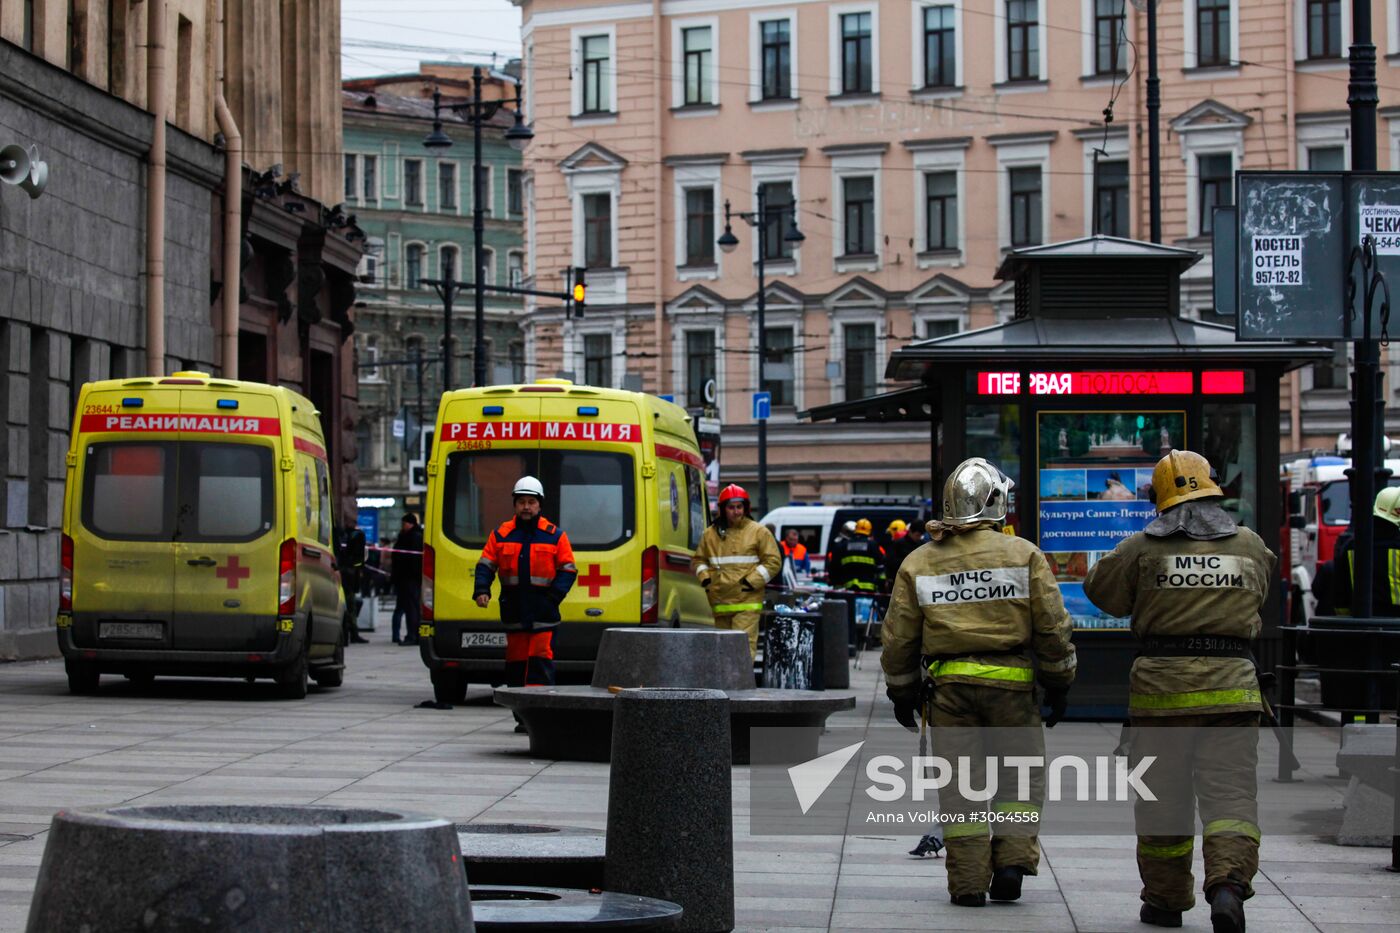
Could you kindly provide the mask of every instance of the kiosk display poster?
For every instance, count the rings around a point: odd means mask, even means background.
[[[1150,499],[1152,470],[1165,453],[1185,443],[1186,416],[1184,411],[1043,411],[1038,413],[1037,484],[1039,499],[1039,544],[1049,560],[1076,630],[1127,630],[1129,620],[1105,615],[1084,595],[1083,582],[1093,564],[1121,541],[1144,528],[1157,514]]]

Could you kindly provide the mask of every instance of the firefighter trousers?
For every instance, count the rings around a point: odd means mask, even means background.
[[[1259,838],[1256,775],[1259,714],[1251,712],[1207,715],[1132,717],[1130,762],[1135,768],[1145,755],[1154,757],[1143,777],[1156,801],[1136,800],[1134,813],[1138,836],[1137,857],[1144,902],[1168,910],[1189,910],[1194,904],[1192,865],[1197,807],[1202,828],[1205,875],[1203,889],[1206,893],[1223,882],[1240,886],[1246,899],[1254,894],[1251,883],[1258,868]]]
[[[758,640],[761,611],[743,611],[734,613],[722,614],[716,613],[714,617],[717,628],[727,630],[740,630],[745,632],[748,637],[751,659],[755,657]]]
[[[1038,824],[1045,793],[1044,767],[1030,767],[1025,789],[1017,786],[1024,770],[997,763],[1016,756],[1044,757],[1044,735],[1035,693],[959,683],[944,683],[937,686],[931,702],[932,754],[952,765],[951,779],[938,793],[947,853],[947,882],[950,895],[978,894],[987,891],[996,868],[1018,867],[1031,876],[1037,873],[1039,859]],[[995,781],[996,789],[990,800],[975,799]],[[992,773],[988,772],[988,758],[994,758]]]

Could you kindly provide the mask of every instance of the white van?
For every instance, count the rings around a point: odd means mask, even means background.
[[[827,505],[816,503],[792,503],[771,510],[759,520],[761,524],[774,526],[777,539],[782,542],[788,528],[797,528],[800,542],[808,549],[814,575],[824,574],[826,557],[834,532],[848,521],[854,522],[863,518],[871,520],[874,539],[887,549],[889,545],[888,525],[895,519],[901,519],[908,523],[927,520],[929,516],[929,503],[889,498],[864,504],[859,501]]]

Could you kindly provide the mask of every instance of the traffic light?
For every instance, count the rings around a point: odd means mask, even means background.
[[[573,316],[582,319],[585,312],[586,286],[585,277],[587,270],[583,267],[574,267],[572,272],[571,300]]]

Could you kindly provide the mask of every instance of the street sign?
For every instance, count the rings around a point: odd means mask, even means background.
[[[396,439],[402,440],[405,436],[406,430],[405,420],[401,418],[395,418],[392,423],[392,436]]]
[[[756,421],[762,421],[769,420],[771,415],[771,392],[765,391],[752,393],[752,418]]]
[[[378,543],[379,537],[379,511],[375,508],[358,508],[357,513],[357,527],[364,531],[367,541],[372,544]]]
[[[1352,206],[1353,220],[1349,227],[1347,239],[1348,263],[1351,249],[1359,245],[1363,236],[1371,235],[1375,243],[1377,267],[1392,290],[1400,287],[1400,176],[1395,173],[1354,173],[1350,176],[1348,203]],[[1351,338],[1362,337],[1364,324],[1360,317],[1362,298],[1358,293],[1355,308],[1358,315],[1351,323]],[[1378,301],[1372,309],[1372,336],[1381,336]],[[1349,274],[1350,269],[1343,269],[1343,275]]]
[[[1345,176],[1335,173],[1243,172],[1237,175],[1238,311],[1235,328],[1240,339],[1305,339],[1334,340],[1343,339],[1342,288],[1347,250]]]
[[[659,396],[662,400],[669,402],[675,403],[675,396],[672,394],[663,394]]]

